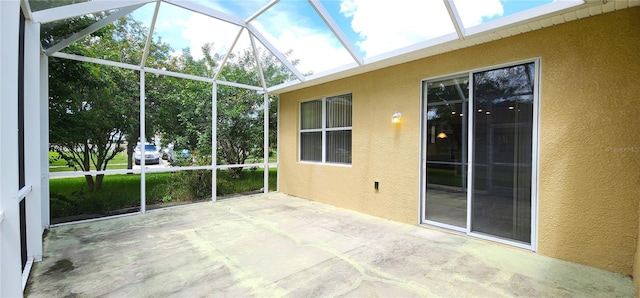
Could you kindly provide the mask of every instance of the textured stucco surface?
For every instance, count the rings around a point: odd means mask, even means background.
[[[280,191],[286,193],[406,223],[417,224],[419,215],[420,112],[420,81],[424,79],[533,58],[541,58],[539,182],[538,250],[541,254],[625,274],[632,274],[638,234],[638,205],[640,178],[640,86],[638,82],[640,59],[640,8],[632,8],[572,22],[348,78],[283,94],[280,98]],[[353,162],[351,166],[318,165],[298,162],[298,117],[299,102],[345,92],[353,93]],[[389,119],[396,110],[403,113],[403,124],[394,126]],[[380,191],[374,191],[374,181],[380,181]]]
[[[639,215],[638,217],[639,225],[637,242],[635,258],[633,266],[633,275],[632,273],[635,290],[636,297],[640,297],[640,248],[640,235],[640,205],[639,208]]]

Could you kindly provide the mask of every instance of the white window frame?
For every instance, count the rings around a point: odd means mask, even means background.
[[[350,166],[353,162],[347,163],[335,162],[327,161],[327,132],[336,131],[352,131],[352,126],[338,127],[327,128],[327,109],[326,107],[327,99],[347,95],[351,95],[351,100],[353,104],[353,93],[349,92],[340,94],[302,101],[299,104],[298,113],[299,111],[298,144],[298,161],[304,163],[324,164],[341,165],[346,165]],[[321,132],[322,153],[321,161],[305,160],[302,159],[302,133]],[[312,102],[315,101],[321,101],[322,103],[321,128],[307,129],[302,129],[302,104],[308,102]],[[351,157],[353,159],[353,151],[350,151]],[[351,118],[353,115],[353,110],[352,112]]]

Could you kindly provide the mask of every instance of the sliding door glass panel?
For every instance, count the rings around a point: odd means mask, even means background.
[[[466,135],[466,114],[468,98],[468,75],[430,82],[425,82],[427,112],[426,135],[426,190],[425,219],[432,221],[465,228],[467,220],[466,169],[467,140]]]
[[[474,102],[473,139],[473,173],[472,212],[471,231],[478,232],[531,244],[531,196],[532,162],[532,140],[534,93],[534,62],[505,68],[475,73],[473,77]]]

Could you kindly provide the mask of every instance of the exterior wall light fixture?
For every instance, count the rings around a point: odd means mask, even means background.
[[[397,124],[401,123],[402,114],[399,112],[395,112],[392,116],[392,123]]]

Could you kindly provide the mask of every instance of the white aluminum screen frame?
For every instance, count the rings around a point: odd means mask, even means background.
[[[356,48],[353,41],[348,39],[344,31],[319,0],[307,0],[309,5],[351,57],[352,63],[316,74],[305,75],[281,53],[287,52],[276,48],[270,40],[259,32],[252,23],[259,16],[273,8],[280,0],[272,0],[246,19],[203,5],[194,0],[97,0],[56,7],[32,12],[28,0],[19,0],[27,10],[27,19],[43,24],[83,15],[106,11],[121,15],[155,1],[156,8],[149,33],[153,33],[160,3],[165,3],[235,25],[245,29],[262,43],[269,52],[274,55],[298,80],[269,87],[268,92],[276,94],[301,87],[301,83],[311,81],[315,84],[331,79],[341,78],[350,73],[354,74],[430,56],[436,54],[484,42],[486,38],[495,39],[496,33],[510,30],[510,35],[522,33],[539,26],[526,26],[539,21],[545,21],[564,14],[602,6],[599,13],[612,10],[604,8],[607,4],[599,1],[575,0],[565,0],[542,5],[477,25],[466,27],[462,21],[454,0],[442,0],[448,14],[449,20],[455,29],[454,33],[429,39],[404,48],[393,50],[376,56],[364,58]],[[109,23],[104,20],[47,49],[47,55],[53,55],[69,44]],[[623,8],[640,5],[640,3],[628,3],[619,8]],[[144,48],[143,57],[147,54],[148,48]],[[617,4],[613,9],[619,9]],[[527,30],[521,30],[523,25]],[[501,34],[498,38],[506,37]]]

